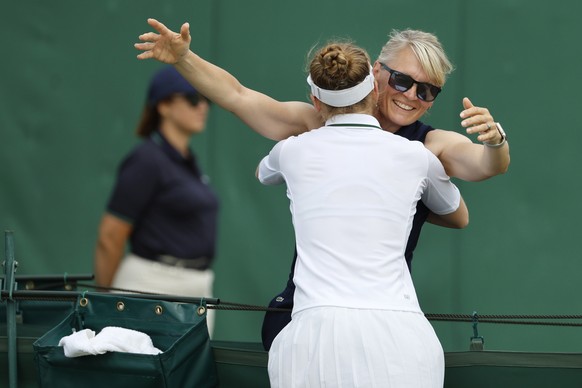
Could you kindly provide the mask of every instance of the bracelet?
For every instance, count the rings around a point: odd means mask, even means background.
[[[502,138],[502,140],[500,143],[496,144],[492,144],[485,142],[483,144],[488,147],[493,148],[498,148],[503,146],[507,141],[507,137],[505,132],[501,126],[500,123],[496,122],[495,124],[497,129],[500,134]]]

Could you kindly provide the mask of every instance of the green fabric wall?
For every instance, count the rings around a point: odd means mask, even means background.
[[[190,21],[194,51],[236,75],[244,84],[282,100],[307,100],[304,66],[309,47],[336,37],[351,38],[375,58],[392,28],[418,28],[438,34],[456,68],[426,121],[436,127],[462,132],[459,116],[462,96],[469,96],[475,104],[489,107],[495,118],[502,123],[510,138],[512,161],[508,174],[480,183],[458,182],[470,210],[471,224],[466,230],[458,231],[426,226],[415,256],[413,277],[425,313],[535,314],[575,314],[580,312],[582,258],[576,246],[580,235],[579,167],[580,119],[575,114],[582,104],[575,91],[582,90],[578,69],[582,54],[579,48],[581,3],[571,0],[554,3],[537,0],[448,1],[404,0],[335,0],[282,2],[262,0],[132,1],[61,1],[49,3],[33,0],[5,4],[0,29],[0,227],[14,231],[19,274],[91,273],[97,227],[115,176],[117,163],[136,141],[133,131],[141,109],[149,76],[160,64],[135,60],[137,35],[149,30],[145,18],[154,16],[176,30],[183,21]],[[264,305],[285,285],[294,244],[284,187],[263,187],[253,178],[256,165],[274,144],[253,132],[229,113],[213,105],[207,131],[192,142],[222,201],[219,249],[216,265],[216,296],[226,301]],[[575,328],[481,325],[486,349],[530,351],[582,351],[582,332]],[[259,341],[262,312],[218,312],[215,339]],[[446,351],[467,350],[472,329],[469,323],[433,323]]]

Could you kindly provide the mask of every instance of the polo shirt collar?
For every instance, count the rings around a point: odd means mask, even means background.
[[[182,160],[186,159],[180,153],[180,152],[171,145],[159,130],[152,133],[150,137],[154,143],[161,147],[164,152],[173,159],[178,160]],[[192,155],[191,149],[188,149],[189,154]]]
[[[338,125],[346,126],[344,125],[354,124],[354,126],[360,125],[380,127],[378,120],[374,117],[370,115],[366,114],[357,114],[344,114],[336,115],[326,121],[326,126],[331,125]]]
[[[184,163],[191,167],[195,171],[197,175],[201,175],[199,170],[193,153],[190,148],[188,149],[189,157],[185,157],[175,148],[171,145],[159,130],[157,130],[150,135],[150,139],[161,148],[164,153],[173,160],[180,163]]]

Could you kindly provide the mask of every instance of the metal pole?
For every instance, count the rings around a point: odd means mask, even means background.
[[[12,231],[5,231],[5,252],[6,256],[4,264],[5,279],[4,286],[4,290],[7,295],[6,303],[7,321],[8,357],[8,372],[9,388],[17,388],[17,342],[16,319],[16,303],[12,297],[15,286],[15,274],[17,263],[14,259],[14,244]]]
[[[58,300],[70,300],[74,301],[84,293],[80,291],[51,291],[29,290],[17,290],[11,293],[12,297],[16,300],[20,299],[21,300],[41,300],[45,299]],[[216,298],[194,297],[188,297],[175,295],[155,294],[120,293],[115,293],[116,296],[143,299],[160,300],[181,303],[186,303],[199,304],[203,301],[211,305],[220,305],[220,299]],[[10,294],[6,291],[1,291],[0,296],[4,297]],[[99,293],[87,293],[88,296]]]

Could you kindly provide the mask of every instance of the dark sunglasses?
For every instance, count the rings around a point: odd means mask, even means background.
[[[202,101],[206,101],[208,104],[209,102],[210,101],[203,96],[199,94],[184,94],[186,95],[182,95],[190,105],[195,106],[196,106]]]
[[[424,82],[418,82],[408,75],[392,69],[383,63],[380,63],[383,69],[387,70],[390,74],[388,84],[394,89],[400,92],[404,92],[410,89],[415,84],[417,85],[416,94],[419,99],[423,101],[430,102],[434,101],[443,88]]]

